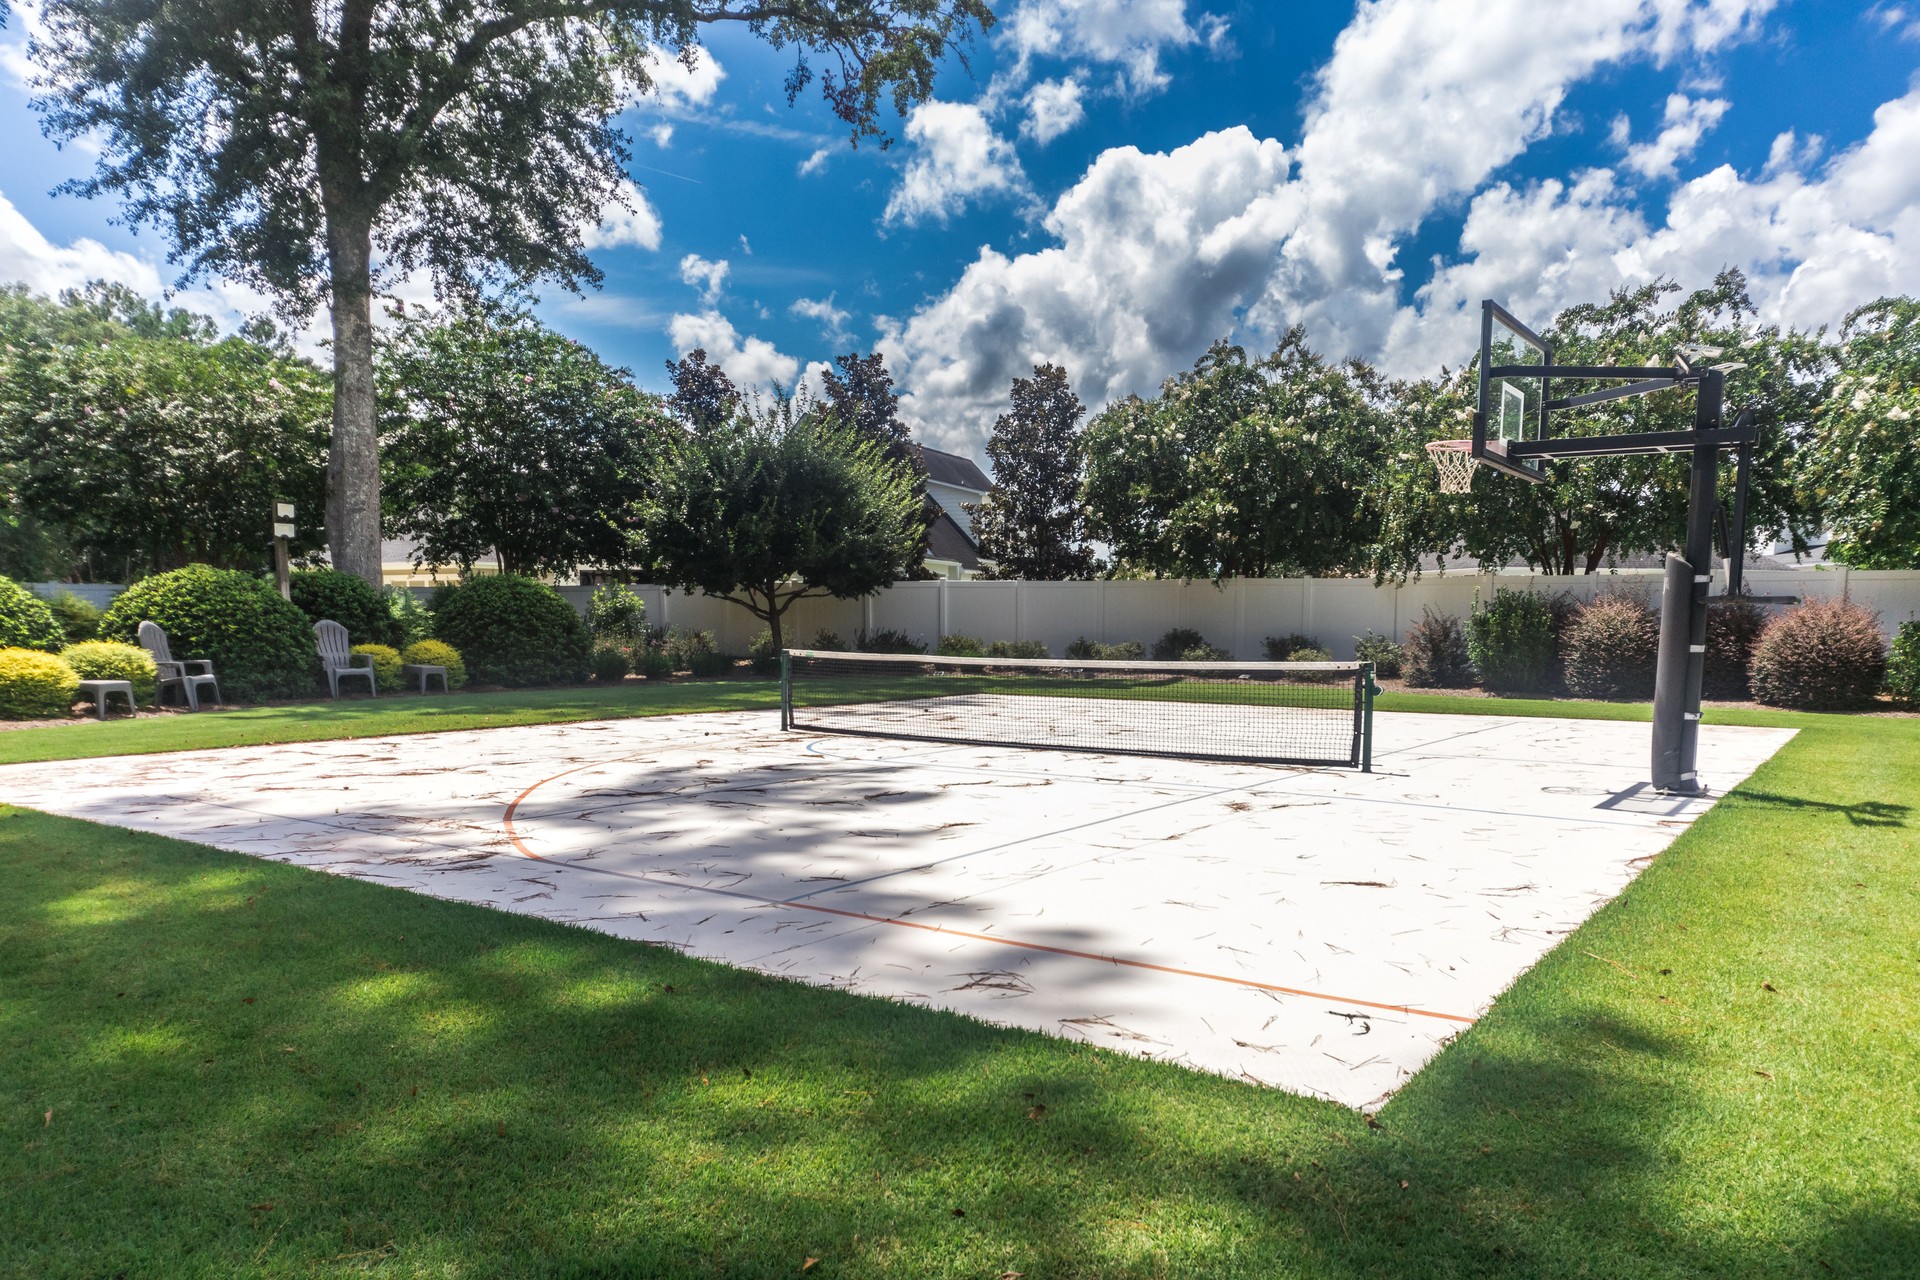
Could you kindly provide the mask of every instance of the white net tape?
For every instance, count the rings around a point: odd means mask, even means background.
[[[1444,494],[1464,494],[1470,491],[1473,473],[1478,464],[1471,452],[1471,442],[1462,440],[1444,440],[1429,443],[1426,448],[1439,473],[1439,491]]]

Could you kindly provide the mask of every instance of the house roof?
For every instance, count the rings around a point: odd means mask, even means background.
[[[926,468],[929,481],[985,493],[991,488],[991,482],[981,469],[970,459],[921,445],[914,445]]]
[[[965,569],[976,570],[980,568],[979,548],[943,508],[928,529],[927,558],[956,562]]]

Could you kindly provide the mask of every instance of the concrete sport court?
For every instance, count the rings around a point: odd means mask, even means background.
[[[800,981],[921,1003],[1374,1110],[1555,943],[1611,898],[1713,802],[1648,793],[1646,724],[1386,713],[1376,716],[1375,772],[1179,761],[782,732],[773,711],[678,716],[0,767],[0,795],[21,806],[190,840],[441,897],[559,920]],[[1704,777],[1723,793],[1777,751],[1792,731],[1707,725],[1700,733]]]

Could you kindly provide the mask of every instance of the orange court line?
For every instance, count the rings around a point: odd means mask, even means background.
[[[746,898],[767,905],[955,936],[1004,946],[1156,972],[1201,979],[1277,993],[1471,1025],[1475,1018],[1258,981],[1248,978],[1217,974],[957,929],[949,927],[828,907],[806,902],[776,901],[732,891],[713,890],[694,885],[665,886]],[[543,785],[574,773],[618,761],[600,761],[565,770],[532,783],[509,803],[503,815],[503,827],[508,840],[519,853],[534,861],[548,860],[528,848],[519,835],[513,818],[522,803]]]

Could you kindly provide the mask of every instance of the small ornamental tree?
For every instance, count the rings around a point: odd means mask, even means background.
[[[405,316],[382,353],[381,386],[387,525],[392,535],[414,539],[420,564],[456,564],[464,574],[484,557],[497,555],[509,574],[565,574],[584,564],[602,567],[625,565],[633,539],[627,519],[632,491],[646,482],[666,419],[660,405],[582,345],[553,333],[525,314],[472,306],[440,324]]]
[[[784,400],[710,429],[692,433],[673,447],[653,489],[639,504],[645,554],[657,581],[739,604],[769,626],[773,648],[784,647],[783,616],[799,599],[814,597],[858,598],[902,577],[916,561],[920,509],[910,470],[886,459],[879,446],[804,401]]]
[[[1815,418],[1816,428],[1801,482],[1810,502],[1827,510],[1833,533],[1827,552],[1835,560],[1862,569],[1920,569],[1920,299],[1886,297],[1852,312],[1844,322],[1839,356],[1840,374]]]
[[[1069,386],[1063,367],[1037,364],[1032,377],[1012,380],[1012,411],[996,420],[987,448],[995,483],[984,502],[973,507],[974,530],[983,558],[993,563],[993,577],[1035,580],[1084,579],[1092,574],[1093,551],[1085,542],[1085,516],[1079,500],[1085,463],[1078,423],[1086,409]]]

